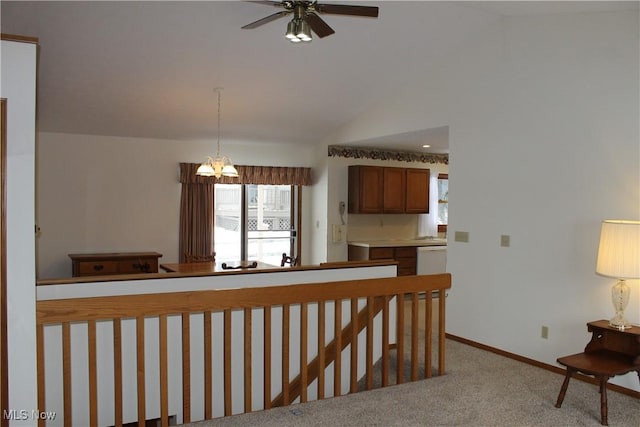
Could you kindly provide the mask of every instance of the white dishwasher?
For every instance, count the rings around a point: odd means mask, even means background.
[[[447,246],[423,246],[417,248],[417,274],[420,275],[446,273],[446,254]]]

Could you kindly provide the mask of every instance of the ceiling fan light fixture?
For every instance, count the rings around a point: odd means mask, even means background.
[[[309,25],[306,20],[302,19],[297,23],[296,28],[296,37],[303,41],[307,42],[311,41],[311,30]]]
[[[291,20],[288,24],[287,26],[287,30],[285,36],[288,39],[292,41],[298,38],[296,35],[296,25],[295,20]]]

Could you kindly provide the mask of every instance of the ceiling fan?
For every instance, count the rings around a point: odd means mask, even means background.
[[[317,13],[342,15],[373,17],[378,17],[378,7],[334,4],[320,4],[315,0],[286,0],[282,1],[260,0],[255,0],[250,2],[270,5],[285,9],[251,23],[242,27],[242,29],[253,29],[284,16],[293,14],[293,19],[289,22],[285,36],[292,42],[296,43],[301,41],[306,42],[311,41],[311,30],[321,38],[331,35],[335,32]]]

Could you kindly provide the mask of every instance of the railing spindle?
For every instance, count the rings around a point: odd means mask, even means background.
[[[300,307],[300,378],[301,382],[300,389],[300,400],[302,403],[307,402],[308,374],[307,357],[307,352],[308,342],[307,338],[308,320],[308,308],[307,303],[302,303]]]
[[[138,420],[138,427],[145,427],[146,421],[146,404],[145,381],[145,353],[144,349],[145,337],[145,320],[144,316],[138,316],[136,319],[136,344],[137,366],[137,386]]]
[[[397,308],[397,317],[396,324],[397,322],[396,345],[397,359],[396,384],[400,384],[404,382],[404,315],[405,309],[404,298],[404,294],[402,292],[396,296]]]
[[[114,355],[114,419],[116,427],[122,427],[123,423],[123,394],[122,371],[122,338],[121,319],[116,317],[113,321],[113,333]]]
[[[411,381],[418,381],[418,375],[419,355],[418,348],[418,308],[419,310],[418,301],[418,293],[413,291],[411,299],[412,303],[411,314]]]
[[[71,380],[71,359],[70,326],[70,322],[62,322],[62,341],[63,363],[63,383],[64,417],[64,427],[72,427],[72,398],[71,389],[72,385]]]
[[[89,387],[89,411],[90,417],[89,422],[92,427],[96,427],[98,424],[98,404],[97,381],[97,360],[96,337],[96,321],[91,319],[88,323],[88,363],[89,373],[88,377]]]
[[[351,337],[350,366],[350,393],[357,393],[357,379],[358,357],[358,311],[357,307],[358,303],[358,298],[351,298],[351,308],[350,312],[351,318],[351,327],[352,333]]]
[[[263,327],[264,343],[264,394],[263,398],[264,402],[264,409],[271,409],[271,306],[265,306],[264,311]]]
[[[232,391],[231,380],[232,367],[231,350],[232,326],[231,316],[232,312],[228,309],[224,311],[224,372],[223,376],[224,388],[224,413],[226,417],[232,414],[232,396],[231,389]]]
[[[389,325],[390,315],[389,311],[390,297],[388,296],[384,296],[383,314],[382,325],[382,387],[385,387],[389,385],[390,346],[389,345]]]
[[[319,400],[324,399],[325,387],[325,321],[326,323],[325,314],[325,301],[318,301],[318,380],[317,384],[318,388],[317,393]]]
[[[432,351],[433,329],[433,308],[432,299],[433,301],[433,295],[431,291],[426,291],[425,294],[425,364],[425,378],[432,378]]]
[[[244,392],[245,398],[244,408],[245,414],[252,411],[252,349],[251,343],[252,341],[252,312],[251,308],[245,308],[244,311]]]
[[[160,383],[160,400],[161,418],[160,422],[162,427],[168,427],[169,416],[168,411],[169,407],[168,390],[168,356],[167,351],[168,347],[167,324],[167,316],[165,314],[159,316],[159,339]]]
[[[182,313],[181,317],[182,323],[182,392],[183,414],[183,421],[185,424],[191,422],[191,366],[190,325],[190,313]]]
[[[212,403],[213,396],[212,387],[213,383],[212,376],[212,316],[210,311],[205,311],[204,314],[204,397],[205,419],[209,419],[213,418]]]
[[[373,330],[374,308],[374,297],[368,297],[366,309],[367,309],[366,343],[366,378],[367,390],[373,389],[373,345],[374,347],[373,338]]]
[[[290,404],[289,395],[289,378],[290,360],[289,362],[290,354],[290,341],[289,337],[290,323],[290,308],[289,304],[284,304],[282,308],[282,390],[284,402],[283,405],[286,406]]]
[[[334,334],[335,348],[334,371],[334,396],[341,396],[341,384],[342,370],[341,366],[342,352],[342,300],[335,300],[334,307]]]

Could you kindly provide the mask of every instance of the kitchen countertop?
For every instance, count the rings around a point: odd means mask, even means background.
[[[431,246],[447,246],[447,239],[435,238],[433,239],[394,239],[358,241],[351,241],[347,243],[350,245],[364,247],[400,247],[405,246],[409,247],[412,246],[416,247]]]

